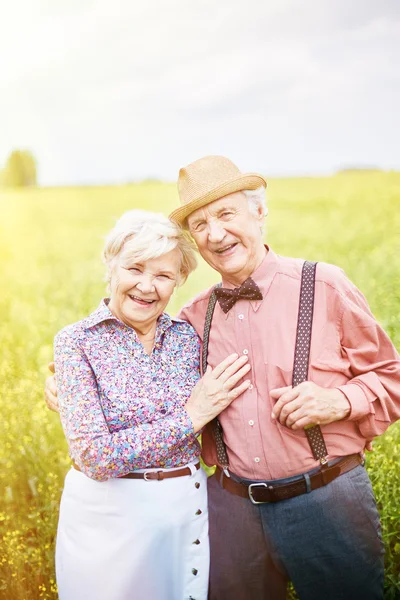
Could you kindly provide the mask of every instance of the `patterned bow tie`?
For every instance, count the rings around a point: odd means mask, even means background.
[[[224,288],[220,287],[215,289],[215,295],[224,313],[227,313],[239,299],[256,300],[262,300],[263,296],[257,284],[249,277],[240,287],[232,289]]]

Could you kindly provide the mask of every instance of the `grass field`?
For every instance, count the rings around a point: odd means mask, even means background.
[[[69,461],[58,416],[45,409],[42,390],[52,352],[53,336],[60,328],[85,316],[96,307],[105,290],[100,254],[104,235],[123,211],[136,207],[168,213],[176,204],[175,185],[149,183],[122,187],[50,189],[0,193],[0,279],[2,292],[0,296],[0,534],[2,539],[0,553],[0,598],[7,600],[57,599],[53,557],[59,498]],[[342,173],[332,178],[271,180],[269,188],[270,201],[267,239],[277,253],[339,264],[365,294],[375,315],[400,349],[400,173]],[[386,549],[386,598],[400,598],[400,424],[395,424],[374,445],[375,451],[369,455],[368,467],[381,511]],[[194,294],[217,280],[216,274],[202,264],[183,288],[176,293],[168,310],[173,313]]]

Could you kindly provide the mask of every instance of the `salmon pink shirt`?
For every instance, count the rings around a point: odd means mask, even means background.
[[[208,362],[213,368],[231,353],[247,354],[252,368],[248,376],[251,380],[250,389],[237,399],[220,415],[231,471],[239,476],[252,479],[277,479],[305,472],[318,465],[312,455],[304,430],[292,430],[270,418],[274,402],[268,392],[275,388],[291,385],[299,300],[302,260],[282,257],[269,250],[264,260],[252,276],[262,292],[263,299],[257,301],[239,300],[226,315],[216,303],[210,334]],[[364,451],[366,441],[384,432],[391,423],[400,417],[400,363],[399,356],[389,338],[374,318],[363,296],[338,267],[318,262],[316,273],[316,287],[309,375],[309,380],[324,388],[338,388],[345,394],[352,408],[349,418],[322,427],[330,459]],[[206,311],[212,287],[183,308],[178,317],[190,322],[202,339]],[[203,433],[203,458],[209,466],[217,463],[214,441],[208,426]],[[221,280],[224,287],[233,287],[228,282]]]

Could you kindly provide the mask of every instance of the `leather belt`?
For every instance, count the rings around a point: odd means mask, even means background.
[[[231,493],[249,499],[254,504],[277,502],[295,497],[322,487],[328,484],[341,475],[353,469],[364,462],[363,458],[358,454],[355,454],[344,457],[334,464],[330,466],[322,466],[319,470],[292,482],[281,484],[268,482],[240,483],[225,475],[223,471],[217,466],[215,475],[218,479],[222,487]]]
[[[147,481],[152,481],[154,480],[161,481],[165,479],[192,475],[192,471],[189,467],[185,467],[181,469],[164,471],[160,470],[156,471],[146,471],[141,473],[137,472],[132,472],[122,476],[116,478],[120,479],[124,478],[133,479],[141,479]],[[72,460],[72,465],[76,470],[81,471],[78,465]],[[200,463],[193,465],[197,471],[200,467]]]

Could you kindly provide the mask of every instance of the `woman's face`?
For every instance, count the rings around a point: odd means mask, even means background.
[[[177,248],[159,257],[130,264],[117,262],[113,270],[110,283],[111,295],[109,307],[113,314],[127,325],[144,334],[153,326],[168,304],[179,277],[180,259],[180,253]]]

